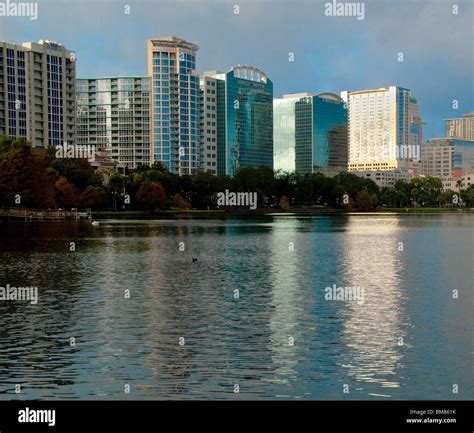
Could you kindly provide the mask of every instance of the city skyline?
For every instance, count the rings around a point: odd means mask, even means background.
[[[422,118],[426,123],[424,139],[444,137],[444,119],[460,117],[473,109],[473,91],[469,53],[471,41],[463,35],[468,34],[473,8],[467,1],[460,1],[458,14],[453,14],[452,5],[435,2],[424,3],[405,1],[395,7],[387,2],[366,2],[364,20],[358,20],[354,17],[328,17],[324,15],[324,2],[298,0],[298,8],[288,9],[282,1],[266,2],[200,2],[196,4],[189,2],[129,2],[128,15],[121,4],[105,3],[94,4],[93,12],[74,2],[67,3],[69,15],[63,16],[65,2],[49,0],[39,3],[38,19],[0,17],[0,39],[18,43],[43,39],[55,40],[77,53],[77,78],[146,75],[146,40],[168,34],[175,35],[201,46],[195,69],[200,73],[213,69],[226,71],[237,64],[250,64],[263,69],[274,82],[274,98],[290,93],[309,92],[313,93],[332,92],[338,94],[345,89],[360,90],[394,85],[411,89],[417,96]],[[83,31],[77,35],[68,33],[73,23]],[[455,19],[456,33],[449,25],[449,19]],[[351,32],[357,32],[358,38],[351,38]],[[456,99],[458,109],[452,108]],[[396,19],[402,13],[403,20]]]
[[[148,76],[77,79],[77,130],[79,144],[91,144],[99,150],[107,150],[108,157],[131,168],[159,161],[173,174],[193,174],[200,170],[233,176],[239,168],[253,168],[263,166],[280,170],[287,164],[279,165],[283,156],[294,158],[295,171],[299,174],[325,170],[334,174],[341,170],[390,170],[403,168],[418,176],[419,146],[423,141],[424,125],[417,100],[411,90],[395,86],[367,90],[341,91],[340,96],[329,91],[303,98],[303,94],[284,95],[283,99],[273,98],[273,83],[264,71],[251,65],[236,65],[224,73],[215,70],[199,74],[196,68],[198,45],[175,36],[164,36],[148,41]],[[76,89],[76,54],[56,41],[40,40],[39,43],[25,42],[21,45],[4,41],[0,47],[0,70],[3,120],[0,124],[0,134],[26,137],[36,146],[59,145],[71,135],[71,97]],[[453,135],[451,124],[460,126],[456,138],[464,138],[471,133],[471,112],[460,118],[445,119],[445,132]],[[302,98],[292,106],[292,122],[273,117],[273,105],[288,98]],[[293,122],[294,137],[287,143],[288,133],[281,133]],[[275,147],[273,141],[274,132],[278,139]]]
[[[474,399],[474,378],[472,366],[474,221],[474,0],[0,0],[0,338],[0,431],[149,431],[154,424],[167,431],[215,433],[238,428],[249,433],[308,431],[309,422],[334,432],[473,431],[470,405]]]

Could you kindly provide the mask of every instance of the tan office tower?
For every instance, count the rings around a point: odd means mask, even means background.
[[[377,170],[408,169],[410,161],[418,159],[422,136],[423,123],[420,118],[418,105],[410,90],[395,86],[383,88],[351,92],[341,92],[342,99],[347,103],[348,115],[349,157],[348,170]]]
[[[474,110],[461,118],[457,118],[445,119],[445,132],[446,137],[453,138],[458,138],[464,140],[474,141]]]
[[[445,177],[466,175],[470,174],[474,174],[474,141],[467,140],[463,140],[456,138],[436,138],[426,141],[421,147],[421,173],[424,175],[438,177],[442,178]]]
[[[42,147],[62,145],[65,141],[69,144],[75,144],[75,110],[76,61],[74,52],[55,42],[42,40],[37,43],[30,42],[18,45],[0,41],[0,135],[8,135],[12,137],[23,137],[30,141],[34,147]]]
[[[152,97],[151,102],[152,122],[152,138],[150,154],[150,162],[161,161],[170,172],[181,175],[195,173],[199,168],[200,126],[199,106],[200,102],[199,76],[196,70],[196,53],[200,47],[175,36],[167,36],[162,38],[148,40],[148,74],[151,78]]]

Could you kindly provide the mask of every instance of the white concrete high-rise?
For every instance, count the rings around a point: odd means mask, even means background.
[[[77,145],[95,146],[97,150],[105,151],[107,156],[131,169],[150,164],[150,77],[146,76],[87,78],[77,80]]]
[[[463,140],[467,140],[474,141],[474,111],[467,114],[464,114],[462,118],[455,118],[445,119],[446,137],[454,138],[458,138]]]
[[[389,170],[399,168],[407,169],[409,160],[416,160],[419,156],[419,147],[422,141],[423,123],[420,118],[418,105],[410,90],[396,86],[351,92],[341,92],[342,99],[347,103],[348,116],[349,159],[348,170]]]
[[[76,140],[75,122],[76,110],[75,106],[76,66],[75,53],[67,49],[59,43],[41,40],[37,43],[29,42],[19,45],[0,41],[0,135],[8,135],[12,137],[22,137],[31,142],[34,147],[43,147],[61,145],[65,142],[74,145]]]

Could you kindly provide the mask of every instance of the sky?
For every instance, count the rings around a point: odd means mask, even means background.
[[[396,85],[411,89],[419,104],[422,118],[426,122],[424,139],[444,136],[444,118],[457,117],[474,110],[474,2],[470,0],[371,0],[363,2],[364,10],[363,20],[353,16],[325,16],[328,0],[43,0],[39,0],[37,20],[26,17],[0,17],[0,40],[17,43],[42,39],[53,40],[76,52],[78,78],[104,76],[147,75],[146,41],[157,36],[176,35],[200,46],[197,58],[197,72],[212,70],[226,71],[237,64],[247,64],[261,68],[274,83],[274,98],[287,93],[352,91]],[[453,5],[457,5],[457,14],[453,13]],[[403,62],[398,60],[403,52]]]

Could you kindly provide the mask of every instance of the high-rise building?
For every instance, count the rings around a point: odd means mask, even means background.
[[[200,140],[200,169],[206,172],[217,174],[217,153],[218,131],[218,86],[222,86],[222,81],[215,78],[217,71],[212,72],[205,72],[200,79],[200,91],[201,95],[200,106],[201,127]],[[225,123],[225,114],[224,121]]]
[[[398,168],[407,169],[410,160],[416,159],[422,139],[423,125],[419,113],[418,105],[410,90],[395,86],[383,88],[351,92],[341,92],[341,96],[348,106],[349,165],[349,170],[389,170]]]
[[[65,142],[75,145],[75,122],[76,110],[75,106],[76,62],[75,54],[59,43],[41,40],[37,43],[29,42],[18,45],[0,41],[0,135],[8,135],[14,137],[23,137],[30,141],[34,147],[43,147],[61,145]]]
[[[455,138],[436,138],[426,141],[421,147],[420,160],[420,168],[421,174],[437,177],[443,177],[458,176],[468,174],[474,174],[474,141],[463,140]]]
[[[152,92],[151,106],[152,110],[152,139],[150,157],[150,162],[161,161],[170,172],[180,174],[191,174],[199,169],[200,125],[199,105],[200,101],[199,76],[196,71],[196,53],[200,47],[175,36],[167,36],[148,41],[148,74],[151,78]]]
[[[348,150],[347,131],[347,110],[343,100],[338,95],[331,93],[323,93],[306,98],[303,98],[296,103],[295,110],[296,140],[295,165],[297,173],[304,174],[318,172],[329,174],[334,174],[347,169]]]
[[[239,65],[230,69],[227,73],[206,73],[202,76],[216,78],[217,99],[216,114],[217,170],[218,174],[234,175],[239,168],[273,167],[273,84],[263,71],[255,67]],[[207,134],[207,121],[204,125]]]
[[[419,148],[423,141],[423,128],[425,124],[422,120],[420,114],[419,106],[415,97],[410,92],[409,97],[408,111],[409,121],[409,141],[408,143],[411,149]]]
[[[233,175],[240,168],[252,168],[264,166],[273,169],[273,83],[262,70],[251,66],[242,66],[238,65],[225,74],[226,134],[225,159],[226,174]]]
[[[308,93],[284,95],[283,99],[274,99],[274,126],[275,170],[294,171],[299,174],[308,174],[318,172],[322,172],[326,174],[334,174],[347,169],[347,155],[348,151],[347,132],[347,112],[344,102],[338,95],[331,93],[323,93],[316,95]]]
[[[273,99],[273,129],[274,151],[274,170],[281,170],[285,172],[295,172],[295,135],[296,131],[295,124],[295,104],[302,98],[312,96],[310,93],[300,93],[296,94],[291,94],[283,95],[283,98]]]
[[[295,172],[299,174],[307,174],[312,173],[313,135],[313,106],[312,97],[303,97],[295,103]]]
[[[136,76],[134,77],[87,78],[77,80],[77,144],[93,146],[98,150],[105,151],[108,157],[132,169],[136,168],[141,165],[149,165],[151,144],[150,137],[150,77]]]
[[[445,132],[446,137],[454,138],[458,138],[463,140],[467,140],[474,141],[474,111],[470,112],[471,113],[464,114],[462,118],[457,118],[445,119]]]

